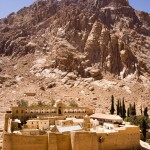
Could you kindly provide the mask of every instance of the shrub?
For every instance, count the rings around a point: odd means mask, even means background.
[[[46,106],[45,102],[39,101],[38,100],[37,106],[41,107]]]
[[[55,102],[56,101],[52,98],[50,101],[50,106],[54,106]]]
[[[28,101],[21,99],[23,100],[17,101],[18,108],[19,107],[27,107],[28,105]]]
[[[69,102],[69,106],[74,107],[78,107],[78,104],[73,100]]]

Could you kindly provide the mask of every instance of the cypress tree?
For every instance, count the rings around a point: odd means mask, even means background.
[[[131,116],[132,106],[130,102],[129,107],[129,116]]]
[[[119,106],[120,102],[119,103],[120,100],[118,98],[117,105],[117,115],[119,115],[120,107],[119,108],[120,104]]]
[[[146,121],[143,117],[142,124],[142,132],[144,139],[145,142],[146,140],[146,132],[147,124],[146,126]]]
[[[127,117],[130,117],[130,108],[128,108],[127,111]]]
[[[140,108],[141,114],[142,115],[143,115],[142,104],[141,106],[141,110]]]
[[[119,103],[119,114],[121,118],[122,116],[122,109],[121,100]]]
[[[135,116],[136,114],[136,109],[135,102],[133,106],[130,104],[129,109],[130,109],[129,112],[130,110],[130,115],[131,115]]]
[[[114,96],[112,94],[111,101],[111,105],[110,114],[114,114],[115,109],[114,106]]]
[[[134,114],[132,114],[136,116],[136,106],[134,101],[133,111],[134,109]]]
[[[148,110],[147,106],[144,110],[144,116],[147,117],[148,117]]]
[[[123,97],[122,104],[122,118],[124,119],[126,116],[126,111],[124,99]]]

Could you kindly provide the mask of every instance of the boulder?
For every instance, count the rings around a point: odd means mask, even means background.
[[[92,100],[97,100],[97,97],[93,97]]]
[[[71,72],[67,74],[67,77],[72,80],[76,80],[77,76],[78,75],[76,75],[72,72]]]
[[[45,87],[43,85],[42,87],[41,85],[40,90],[45,91]]]
[[[90,91],[94,91],[94,87],[92,86],[90,86],[89,89]]]
[[[54,82],[52,82],[48,84],[47,88],[52,88],[56,86],[56,83]]]
[[[11,87],[13,85],[17,84],[17,81],[13,80],[14,81],[7,81],[5,85],[5,87]]]
[[[7,75],[3,75],[5,76],[0,76],[0,82],[1,84],[9,79],[11,79],[11,77]]]
[[[101,74],[100,69],[91,69],[89,72],[92,78],[93,76],[93,78],[96,77],[101,76]]]

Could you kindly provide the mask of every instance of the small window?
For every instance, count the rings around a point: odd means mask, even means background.
[[[23,109],[22,111],[21,109],[21,113],[24,113]]]
[[[18,110],[16,110],[16,113],[18,113]]]

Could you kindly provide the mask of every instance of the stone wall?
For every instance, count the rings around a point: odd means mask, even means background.
[[[140,145],[139,146],[140,136],[138,132],[138,128],[132,128],[130,127],[125,130],[121,130],[118,132],[106,134],[107,133],[98,133],[97,136],[97,140],[99,141],[98,143],[98,149],[101,150],[123,150],[121,149],[128,150],[138,150]],[[100,142],[100,140],[99,140],[102,136],[102,142]]]
[[[88,150],[98,150],[98,146],[97,135],[96,133],[86,132],[72,132],[71,134],[71,138],[72,150],[85,150],[83,149]]]
[[[106,134],[107,133],[101,133],[81,132],[77,132],[71,133],[71,138],[72,150],[78,150],[82,149],[91,150],[136,150],[140,149],[140,145],[139,142],[140,140],[139,129],[134,127],[135,128],[131,128],[131,127],[124,130],[122,130],[118,132]]]
[[[139,150],[140,148],[140,139],[139,128],[137,127],[128,127],[130,128],[126,128],[126,130],[121,130],[117,132],[108,134],[106,133],[86,132],[72,132],[67,134],[57,133],[48,133],[47,135],[41,136],[29,136],[10,134],[4,134],[3,150],[29,150],[27,149],[34,150],[80,150],[84,149],[89,150]]]
[[[48,150],[48,136],[44,135],[46,136],[25,136],[21,135],[9,134],[4,134],[3,145],[3,150]]]
[[[59,134],[55,133],[49,133],[48,138],[48,150],[72,150],[71,145],[71,139],[70,134],[61,134],[57,133]]]

